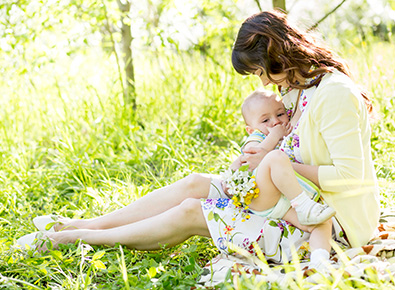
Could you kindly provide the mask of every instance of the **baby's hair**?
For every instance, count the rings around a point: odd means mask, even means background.
[[[241,109],[243,118],[246,124],[248,125],[249,123],[247,120],[247,111],[251,109],[254,102],[254,101],[261,100],[265,98],[278,97],[273,91],[270,91],[262,88],[258,88],[260,89],[257,89],[252,93],[248,96],[247,96],[242,105]]]

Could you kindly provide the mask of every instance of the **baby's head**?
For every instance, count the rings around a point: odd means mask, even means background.
[[[246,124],[246,130],[250,135],[254,130],[258,130],[266,135],[269,133],[268,128],[273,127],[279,124],[288,124],[289,120],[286,110],[280,98],[274,92],[262,89],[258,89],[246,98],[242,106],[242,113],[244,120]]]

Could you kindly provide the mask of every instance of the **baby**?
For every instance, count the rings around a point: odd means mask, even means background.
[[[305,191],[314,192],[314,184],[310,191],[300,186],[303,182],[306,183],[306,179],[299,175],[294,173],[291,162],[286,162],[286,168],[281,168],[281,171],[275,173],[273,167],[271,173],[280,175],[287,171],[291,173],[289,181],[289,190],[282,193],[279,199],[275,196],[272,197],[267,195],[261,190],[258,197],[252,201],[249,207],[252,212],[258,215],[269,218],[279,218],[289,222],[300,229],[311,233],[310,244],[313,250],[310,264],[312,268],[319,268],[323,266],[323,261],[328,260],[329,256],[331,233],[331,226],[328,226],[328,220],[335,215],[335,211],[326,205],[315,202]],[[279,144],[283,137],[291,133],[292,129],[285,107],[279,97],[274,92],[263,90],[257,90],[247,97],[242,106],[242,112],[246,125],[246,129],[249,135],[242,147],[242,152],[248,148],[255,147],[260,147],[267,153],[278,148]],[[237,170],[242,164],[241,155],[231,164],[230,169]],[[255,169],[253,172],[256,177],[257,185],[262,184],[260,170]],[[279,154],[286,154],[279,150]],[[225,191],[227,186],[223,185]]]
[[[279,144],[282,139],[292,131],[292,127],[289,122],[289,118],[286,112],[284,105],[276,94],[272,92],[263,90],[257,90],[246,98],[242,106],[242,113],[246,126],[246,130],[249,136],[242,146],[242,152],[251,147],[258,147],[262,148],[267,152],[274,150]],[[231,164],[230,169],[237,170],[242,165],[241,160],[241,155]]]

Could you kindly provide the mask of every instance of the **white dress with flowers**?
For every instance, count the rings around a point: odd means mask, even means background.
[[[225,254],[233,254],[237,248],[241,248],[253,254],[256,254],[256,248],[258,246],[268,261],[276,263],[282,263],[285,256],[288,259],[292,259],[291,249],[297,250],[299,258],[304,259],[309,258],[309,246],[308,242],[310,234],[302,231],[285,221],[280,219],[269,219],[254,214],[247,209],[235,206],[231,200],[223,192],[221,188],[219,179],[213,178],[209,196],[201,201],[203,212],[212,238],[215,244],[220,251]],[[299,137],[297,134],[298,125],[308,107],[309,102],[316,88],[315,86],[302,91],[300,98],[299,104],[302,114],[297,124],[295,125],[291,134],[285,137],[279,149],[286,153],[293,162],[304,163],[300,156],[299,145]],[[283,96],[283,101],[289,115],[292,115],[298,94],[298,90],[292,90],[286,92]],[[343,248],[348,247],[348,244],[344,237],[343,231],[334,217],[333,220],[333,238]]]

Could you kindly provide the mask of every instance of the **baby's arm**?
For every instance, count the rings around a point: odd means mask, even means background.
[[[279,143],[283,138],[283,137],[288,135],[292,130],[292,127],[290,123],[286,124],[288,125],[277,125],[271,128],[268,128],[269,132],[265,139],[262,140],[262,142],[250,142],[245,145],[243,149],[243,152],[248,150],[249,148],[254,147],[262,148],[267,152],[274,150]]]

